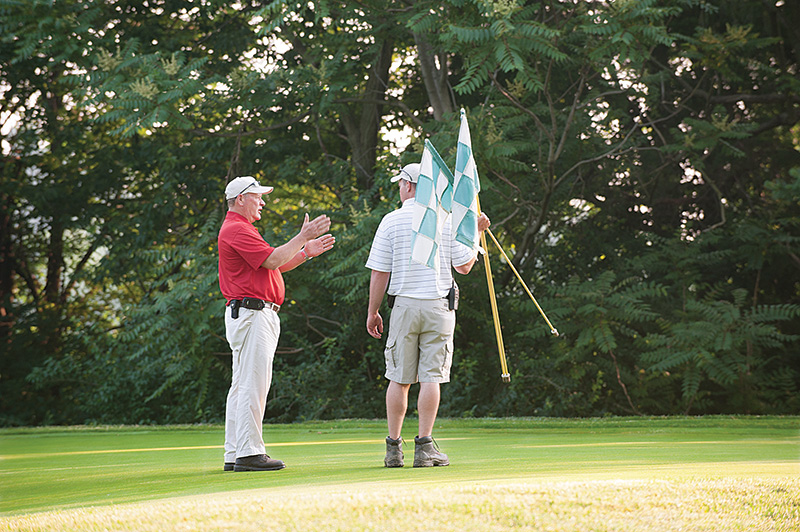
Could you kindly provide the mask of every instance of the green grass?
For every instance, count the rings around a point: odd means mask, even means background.
[[[419,530],[726,530],[800,530],[800,417],[709,417],[703,418],[668,418],[440,420],[434,434],[453,465],[440,469],[383,469],[385,426],[383,421],[341,421],[265,426],[268,453],[287,462],[287,469],[278,472],[228,473],[222,472],[221,426],[0,429],[0,530],[324,530],[384,530],[389,528]],[[407,465],[413,461],[413,441],[405,447]],[[407,421],[406,438],[412,440],[415,421]]]

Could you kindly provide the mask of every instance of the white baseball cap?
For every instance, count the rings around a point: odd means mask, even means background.
[[[417,183],[419,177],[420,169],[420,163],[411,163],[403,167],[403,168],[400,172],[391,178],[391,182],[396,182],[400,180],[400,179],[404,179],[413,183]]]
[[[244,193],[267,194],[273,191],[275,187],[267,186],[261,186],[255,178],[251,176],[240,176],[229,182],[225,190],[225,198],[229,200],[235,198]]]

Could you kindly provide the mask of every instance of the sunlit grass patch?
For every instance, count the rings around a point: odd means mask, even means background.
[[[34,514],[3,522],[5,529],[22,531],[103,530],[136,531],[191,530],[224,530],[232,532],[334,530],[375,531],[392,529],[452,531],[529,529],[554,531],[599,530],[662,531],[666,530],[719,531],[733,530],[790,531],[800,526],[800,484],[797,479],[772,479],[767,481],[753,478],[685,481],[640,481],[540,482],[486,485],[403,486],[367,485],[322,489],[260,490],[162,500],[152,502]]]

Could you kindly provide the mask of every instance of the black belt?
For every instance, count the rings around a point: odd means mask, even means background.
[[[272,302],[254,298],[245,297],[240,300],[236,299],[232,300],[228,303],[231,307],[231,314],[233,319],[237,319],[239,307],[241,307],[253,310],[261,310],[266,309],[271,310],[277,313],[282,308],[278,305]]]

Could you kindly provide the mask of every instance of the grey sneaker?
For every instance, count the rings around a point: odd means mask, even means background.
[[[449,460],[447,455],[439,451],[438,447],[431,437],[427,437],[421,438],[417,436],[415,439],[415,453],[413,467],[449,466]]]
[[[404,457],[402,449],[402,445],[403,441],[401,437],[395,440],[387,436],[386,441],[386,453],[384,462],[386,467],[392,468],[395,467],[404,467]]]

